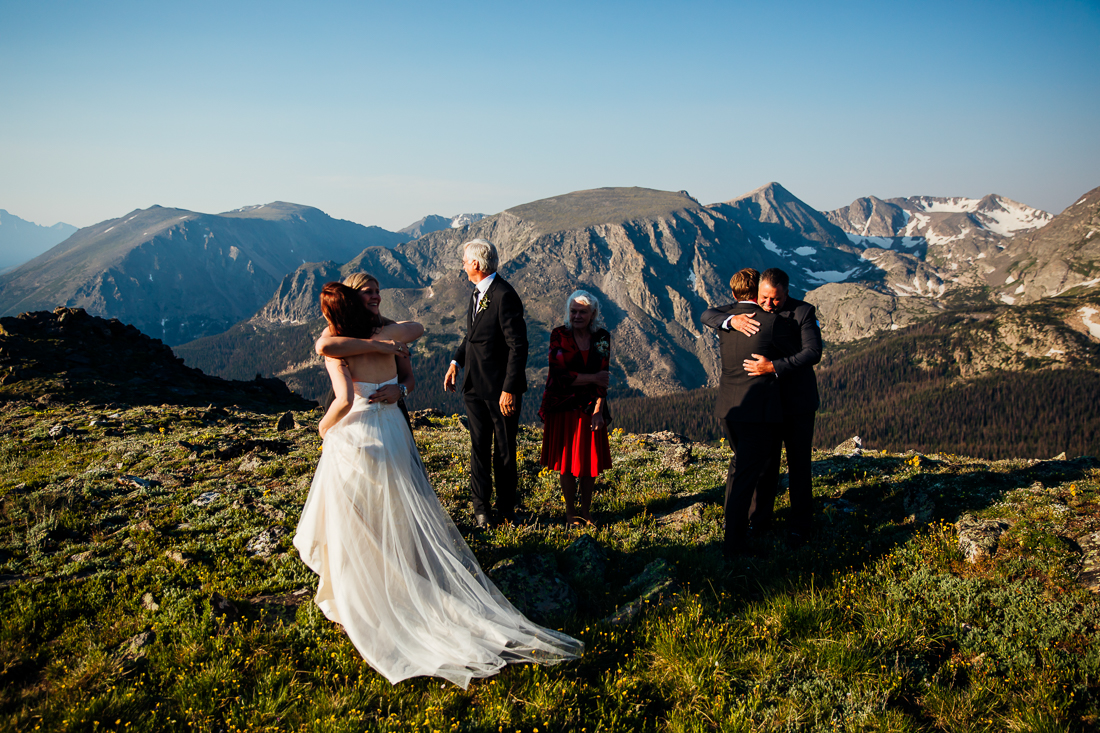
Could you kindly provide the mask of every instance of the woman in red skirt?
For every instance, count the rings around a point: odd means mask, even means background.
[[[610,335],[600,322],[599,301],[590,293],[578,289],[566,302],[566,324],[552,330],[549,351],[549,374],[539,414],[545,424],[542,449],[541,464],[560,473],[561,486],[566,501],[566,524],[592,524],[590,509],[595,477],[611,465],[607,428],[609,417],[606,402],[609,381]],[[579,507],[577,501],[577,483],[580,487]]]

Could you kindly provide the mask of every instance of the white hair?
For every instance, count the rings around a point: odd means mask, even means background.
[[[489,240],[478,238],[467,242],[463,246],[463,253],[476,262],[481,273],[488,275],[497,271],[499,260],[497,249]]]
[[[576,290],[570,295],[565,304],[564,317],[564,323],[567,327],[572,328],[570,314],[571,307],[574,302],[589,307],[592,311],[592,317],[589,324],[589,331],[594,333],[604,327],[599,300],[592,294],[584,290]]]

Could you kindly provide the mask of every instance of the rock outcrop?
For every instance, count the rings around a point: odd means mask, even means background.
[[[16,317],[0,318],[0,383],[13,395],[26,394],[44,402],[71,398],[130,404],[158,404],[169,401],[191,404],[248,404],[252,409],[285,411],[287,407],[306,409],[313,405],[292,393],[281,380],[258,377],[253,382],[230,381],[207,375],[182,363],[167,345],[118,320],[95,317],[78,308],[59,308],[52,311],[24,313]],[[58,438],[66,426],[59,426]]]

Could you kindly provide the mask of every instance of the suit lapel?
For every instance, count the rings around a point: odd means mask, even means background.
[[[493,305],[493,295],[499,280],[499,274],[493,281],[487,289],[485,293],[482,297],[477,310],[473,313],[472,324],[471,328],[477,325],[483,313]]]

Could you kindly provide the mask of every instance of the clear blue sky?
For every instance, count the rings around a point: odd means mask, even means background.
[[[821,211],[842,206],[861,196],[1000,194],[1057,213],[1100,182],[1100,2],[1039,2],[517,2],[72,2],[0,0],[0,208],[37,223],[85,226],[155,204],[213,213],[278,199],[316,206],[337,217],[396,230],[427,214],[492,213],[535,199],[600,186],[635,186],[688,191],[704,203],[723,201],[775,180]]]

